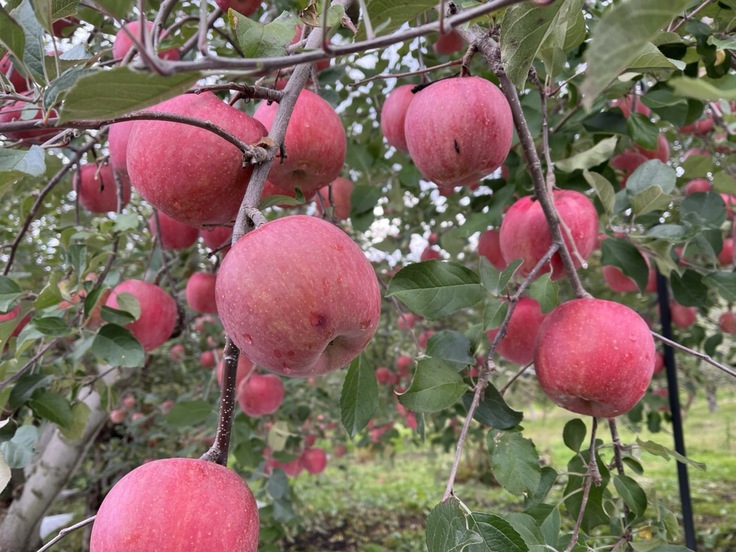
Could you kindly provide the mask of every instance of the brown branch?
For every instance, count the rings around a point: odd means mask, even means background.
[[[94,515],[75,524],[65,528],[61,529],[56,537],[55,537],[45,545],[36,552],[45,552],[64,538],[69,534],[90,524],[94,522],[96,517]]]
[[[425,68],[418,70],[401,73],[381,74],[348,84],[347,87],[354,87],[362,85],[372,81],[380,79],[401,78],[425,74],[436,70],[459,65],[462,65],[462,60],[452,60],[434,66]]]
[[[61,340],[60,337],[49,342],[43,347],[16,372],[11,376],[0,382],[0,391],[4,389],[16,381],[34,366],[39,359],[50,349],[58,344]]]
[[[689,348],[669,339],[653,331],[651,333],[653,337],[674,348],[681,350],[714,366],[726,373],[736,378],[736,371],[716,361],[708,355]]]
[[[608,422],[613,443],[614,457],[614,464],[619,475],[625,475],[624,465],[622,457],[623,445],[620,439],[615,418],[609,418]],[[621,540],[628,542],[632,541],[632,528],[627,522],[621,538]],[[628,518],[629,508],[624,500],[623,515],[625,522]]]
[[[280,102],[284,94],[283,91],[261,86],[230,82],[230,83],[201,86],[194,88],[190,93],[199,94],[206,91],[221,91],[226,90],[239,92],[238,93],[241,98],[259,99],[271,102]]]
[[[591,436],[587,466],[588,470],[585,476],[585,480],[582,499],[579,512],[570,542],[564,552],[570,552],[574,549],[579,537],[579,533],[583,520],[591,488],[593,483],[600,484],[600,474],[597,466],[596,455],[596,443],[597,419],[593,416],[592,421]]]
[[[524,366],[514,374],[504,386],[499,390],[499,395],[503,396],[511,385],[533,365],[533,361]]]

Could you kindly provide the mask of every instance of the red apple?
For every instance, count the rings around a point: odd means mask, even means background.
[[[261,6],[261,0],[215,0],[218,7],[226,14],[230,8],[231,9],[247,17],[249,17],[255,13]]]
[[[730,311],[722,314],[719,318],[719,327],[723,333],[736,334],[736,314]]]
[[[56,20],[52,24],[52,31],[55,36],[61,38],[65,38],[69,37],[80,23],[79,19],[73,16],[71,16]]]
[[[257,364],[267,369],[286,376],[305,377],[322,374],[345,366],[361,352],[375,333],[379,321],[381,297],[377,279],[372,266],[358,246],[343,232],[331,224],[316,217],[297,215],[274,220],[245,235],[225,257],[218,273],[216,290],[218,312],[227,333],[244,354]]]
[[[119,408],[111,411],[110,416],[110,421],[114,424],[120,424],[126,419],[127,415],[127,411],[123,408]]]
[[[524,261],[516,273],[525,278],[552,245],[552,240],[548,225],[540,204],[529,195],[517,201],[508,209],[503,218],[500,229],[500,246],[504,257],[507,263],[520,258]],[[580,268],[583,259],[587,259],[593,250],[598,232],[598,217],[594,206],[584,194],[575,191],[563,190],[555,190],[552,195],[560,217],[568,227],[579,256],[575,254],[567,233],[561,228],[563,238],[569,249],[575,266]],[[564,276],[564,270],[559,253],[554,253],[550,263],[543,267],[540,273],[552,271],[552,279],[556,280]]]
[[[147,120],[135,122],[128,141],[127,165],[131,183],[147,201],[170,217],[192,226],[228,224],[236,216],[252,172],[251,166],[243,168],[243,156],[239,149],[213,133],[190,125],[161,121]],[[199,94],[184,94],[157,105],[153,110],[195,117],[217,125],[247,144],[254,144],[267,134],[260,122],[222,101],[209,91]]]
[[[325,452],[322,448],[317,447],[313,448],[308,448],[303,451],[301,457],[302,463],[307,472],[314,475],[322,473],[327,465],[327,456]]]
[[[171,360],[176,361],[181,361],[185,357],[186,351],[182,344],[176,344],[171,347],[169,355]]]
[[[684,187],[683,191],[685,195],[689,195],[698,192],[707,192],[712,190],[712,185],[709,180],[704,178],[700,178],[689,181]]]
[[[721,193],[721,197],[726,205],[726,211],[728,220],[733,219],[734,215],[734,210],[736,207],[736,195]]]
[[[432,246],[428,245],[422,252],[420,256],[420,261],[435,260],[441,260],[441,253],[437,249]]]
[[[233,231],[232,227],[224,226],[216,226],[214,227],[201,228],[200,233],[206,246],[212,250],[221,250],[224,255],[229,251]]]
[[[674,301],[670,301],[670,308],[672,321],[677,327],[686,328],[691,326],[695,323],[697,316],[697,309],[694,307],[687,307],[679,304]]]
[[[496,268],[501,271],[505,269],[508,264],[504,258],[500,246],[500,232],[496,229],[491,229],[483,232],[480,235],[477,248],[478,254],[484,257]]]
[[[108,145],[110,161],[114,171],[129,183],[129,177],[127,167],[127,148],[130,134],[137,121],[131,121],[129,122],[116,123],[109,126],[108,135]]]
[[[621,188],[625,188],[629,176],[642,164],[649,159],[641,153],[631,150],[626,150],[618,155],[611,158],[610,163],[611,167],[619,170],[623,172],[622,178],[620,184]]]
[[[329,187],[324,187],[319,190],[318,194],[322,199],[322,201],[316,200],[317,212],[322,213],[322,202],[329,208],[331,205],[333,209],[333,216],[338,220],[345,220],[349,218],[351,207],[351,195],[355,185],[348,178],[339,177],[330,184],[332,189],[330,193]],[[330,195],[332,196],[332,203],[330,203]]]
[[[298,43],[302,39],[303,35],[303,25],[297,25],[295,29],[295,33],[290,43],[290,46]],[[330,66],[331,60],[329,59],[323,59],[314,63],[314,66],[317,72],[321,72]],[[280,90],[286,85],[286,79],[280,79],[275,83],[275,87]],[[299,52],[298,48],[296,52]]]
[[[269,414],[276,412],[283,402],[285,392],[284,385],[280,378],[273,374],[253,374],[241,383],[237,390],[237,396],[238,402],[242,410],[248,415],[252,417],[256,417]]]
[[[134,396],[130,395],[126,395],[122,397],[122,403],[125,409],[129,411],[136,407],[137,402]]]
[[[136,20],[125,24],[116,34],[113,44],[112,51],[113,57],[116,61],[120,62],[133,47],[134,45],[133,41],[125,29],[142,44],[143,42],[142,30],[140,25],[140,21]],[[163,59],[174,60],[180,60],[180,55],[177,48],[172,48],[158,52],[159,57]],[[153,22],[146,21],[147,32],[151,34],[153,27]]]
[[[394,378],[393,377],[393,373],[386,367],[378,367],[375,372],[376,378],[378,383],[382,385],[388,385],[392,383]]]
[[[200,354],[200,364],[203,368],[210,369],[214,369],[217,363],[215,352],[210,350],[204,351]]]
[[[639,292],[639,287],[633,279],[625,275],[618,267],[611,265],[604,265],[602,269],[603,278],[608,286],[614,291],[618,293],[635,292]],[[648,274],[648,279],[644,291],[648,293],[657,291],[656,272],[650,266]],[[645,257],[646,261],[649,266],[649,260]]]
[[[400,329],[404,330],[408,330],[414,327],[418,318],[412,313],[400,313],[397,320],[397,324]]]
[[[433,330],[425,330],[418,335],[417,338],[418,343],[421,348],[426,348],[427,343],[429,340],[435,333]]]
[[[15,328],[11,334],[11,337],[17,337],[22,330],[31,319],[31,313],[26,314],[21,320],[21,309],[20,304],[6,313],[0,315],[0,323],[9,322],[7,321],[20,319],[17,323]]]
[[[343,457],[347,453],[347,449],[346,445],[340,443],[336,445],[335,445],[333,449],[333,456],[337,458],[339,458]]]
[[[193,245],[199,236],[199,230],[176,220],[168,216],[162,212],[158,212],[158,225],[160,228],[160,237],[158,234],[158,229],[156,223],[155,215],[150,216],[148,223],[149,230],[154,237],[159,237],[161,248],[165,250],[173,250],[184,249]]]
[[[406,355],[400,355],[396,362],[396,366],[398,373],[400,377],[405,379],[410,376],[410,368],[413,364],[413,360],[410,356]]]
[[[408,152],[408,148],[406,140],[404,127],[406,115],[409,105],[413,99],[414,95],[411,91],[416,85],[409,84],[398,86],[391,91],[386,98],[381,110],[380,118],[381,130],[389,145],[394,147],[399,150]]]
[[[92,528],[90,546],[91,552],[169,552],[180,551],[184,545],[187,550],[215,550],[235,552],[257,552],[259,529],[258,507],[250,490],[240,476],[217,463],[185,458],[168,458],[149,462],[131,471],[115,484],[102,502]]]
[[[499,89],[489,81],[478,77],[466,77],[446,79],[435,82],[417,93],[408,108],[405,123],[405,133],[410,156],[425,179],[433,182],[442,187],[451,187],[473,183],[496,170],[505,160],[510,150],[513,132],[513,122],[511,110],[507,101]]]
[[[733,264],[734,260],[734,239],[729,237],[724,240],[722,248],[718,256],[718,260],[720,264],[724,266]]]
[[[700,120],[694,122],[683,126],[679,129],[681,133],[694,135],[701,136],[705,135],[711,132],[715,124],[712,116],[708,116],[707,118]]]
[[[36,120],[41,121],[45,119],[45,111],[40,107],[33,103],[21,100],[9,101],[0,107],[0,124],[18,121]],[[54,128],[45,128],[39,125],[39,129],[28,130],[4,131],[3,134],[8,140],[21,142],[25,145],[38,145],[42,144],[55,136],[61,130]],[[50,115],[54,117],[58,115],[54,109]],[[31,97],[31,93],[25,92],[23,95]]]
[[[191,309],[199,313],[217,314],[217,309],[215,291],[216,279],[216,275],[204,272],[194,272],[187,281],[186,290],[186,299],[188,304]]]
[[[444,55],[451,55],[464,49],[465,43],[462,37],[457,31],[451,30],[450,32],[439,36],[433,45],[433,49],[436,53]]]
[[[535,299],[528,297],[522,297],[518,302],[513,312],[506,330],[506,334],[497,345],[496,352],[505,359],[520,365],[524,365],[532,362],[534,353],[534,343],[540,326],[545,319],[545,315],[541,310],[539,303]],[[498,333],[499,328],[487,331],[488,340],[492,342]]]
[[[289,123],[284,141],[286,158],[276,158],[268,177],[273,184],[287,191],[292,191],[299,186],[305,195],[315,192],[336,179],[342,169],[346,154],[347,142],[342,122],[332,106],[319,96],[308,90],[303,90],[299,96]],[[278,107],[276,103],[269,104],[264,101],[256,109],[253,117],[270,130]]]
[[[635,102],[636,105],[635,112],[643,115],[647,117],[651,116],[651,111],[647,106],[642,103],[641,99],[634,94],[629,94],[621,98],[613,101],[611,106],[617,107],[621,110],[625,118],[630,118],[632,108]]]
[[[655,375],[663,371],[665,364],[665,359],[663,353],[658,350],[655,355],[655,362],[654,366],[653,375]]]
[[[0,60],[0,71],[10,82],[13,86],[16,93],[20,94],[28,90],[28,84],[26,79],[15,67],[9,53],[6,53]]]
[[[253,363],[245,355],[241,353],[238,359],[238,364],[236,374],[236,381],[235,388],[236,390],[240,389],[243,381],[250,375],[254,368]],[[220,386],[222,385],[222,381],[224,366],[224,358],[220,360],[217,366],[216,373],[216,378]]]
[[[564,303],[553,310],[542,324],[537,335],[534,356],[535,368],[541,387],[554,403],[579,414],[610,418],[626,413],[643,397],[649,385],[653,373],[655,358],[654,340],[646,323],[635,311],[618,303],[596,299],[578,299]]]
[[[654,150],[647,150],[635,143],[634,147],[637,152],[649,159],[657,159],[665,163],[669,160],[670,152],[669,144],[665,135],[659,133],[657,141],[657,148]]]
[[[157,348],[167,341],[173,332],[178,319],[178,315],[176,303],[170,295],[158,286],[141,280],[128,280],[116,285],[106,302],[107,307],[120,308],[118,301],[118,296],[123,293],[131,294],[138,302],[140,309],[140,315],[138,319],[125,325],[147,352]]]
[[[75,176],[74,186],[79,198],[79,202],[84,208],[93,213],[104,213],[117,210],[117,188],[112,166],[107,164],[100,167],[93,163],[83,165]],[[121,179],[122,195],[122,201],[121,208],[128,204],[131,194],[130,182],[125,179]]]

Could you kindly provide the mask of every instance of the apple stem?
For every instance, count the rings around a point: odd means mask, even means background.
[[[227,336],[223,356],[224,361],[218,424],[214,442],[208,451],[199,458],[226,466],[227,462],[235,408],[235,399],[238,362],[240,351],[231,339]]]
[[[592,423],[589,452],[587,463],[587,471],[583,491],[583,495],[578,516],[573,531],[570,541],[564,552],[571,552],[574,548],[578,540],[591,488],[594,481],[598,486],[601,481],[601,476],[597,465],[596,454],[596,445],[597,419],[593,416]]]

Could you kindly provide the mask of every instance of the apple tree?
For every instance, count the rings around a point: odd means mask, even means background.
[[[696,464],[660,442],[622,443],[616,423],[681,430],[677,380],[692,394],[703,388],[714,406],[718,386],[733,383],[736,286],[733,249],[736,202],[734,0],[520,0],[384,2],[380,0],[140,2],[129,0],[10,0],[0,8],[0,188],[3,197],[0,293],[0,488],[0,549],[15,552],[63,547],[65,537],[90,550],[274,550],[297,522],[291,476],[319,473],[348,447],[381,447],[405,425],[416,441],[453,451],[456,457],[425,524],[427,550],[598,550],[677,551],[695,546],[687,518],[683,528],[643,482],[647,452]],[[464,449],[479,442],[494,479],[519,501],[507,511],[471,511],[454,485]],[[571,451],[567,466],[548,465],[523,430],[529,395],[573,412],[560,438]],[[43,546],[38,528],[61,495],[80,490],[77,524]]]

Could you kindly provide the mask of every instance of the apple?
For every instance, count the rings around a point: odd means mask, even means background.
[[[169,355],[171,360],[176,361],[182,361],[185,356],[186,352],[185,347],[181,344],[176,344],[171,347]]]
[[[707,192],[712,190],[712,185],[708,179],[702,178],[694,179],[690,181],[684,186],[683,191],[685,195],[690,195],[694,193],[701,192]]]
[[[396,362],[396,366],[399,376],[404,379],[408,378],[410,375],[410,368],[413,364],[413,360],[410,356],[406,355],[400,355]]]
[[[289,477],[297,477],[304,470],[304,466],[301,457],[298,457],[293,460],[284,464],[277,461],[275,467],[281,467],[284,471]]]
[[[236,374],[236,378],[235,389],[238,390],[241,386],[243,382],[250,374],[253,371],[254,367],[253,363],[241,352],[238,359],[238,364]],[[225,361],[223,357],[217,365],[216,374],[216,378],[220,386],[222,386],[222,380]]]
[[[216,356],[214,351],[208,350],[210,351],[203,351],[200,355],[200,364],[203,368],[208,369],[214,369],[217,363]]]
[[[319,474],[323,472],[327,465],[327,456],[324,450],[318,447],[308,448],[303,451],[301,457],[302,463],[307,472],[313,475]]]
[[[635,112],[643,115],[646,117],[651,117],[651,111],[647,106],[642,103],[641,99],[634,94],[629,94],[612,102],[612,107],[618,107],[622,112],[625,118],[629,118],[635,102]]]
[[[535,339],[540,326],[545,319],[545,315],[542,311],[540,305],[535,299],[528,297],[521,297],[518,302],[513,312],[506,330],[506,334],[499,342],[496,349],[497,353],[504,358],[519,365],[525,365],[533,361]],[[488,340],[492,342],[498,333],[499,328],[487,331]]]
[[[204,272],[195,272],[188,279],[185,292],[187,303],[192,310],[199,313],[217,314],[217,309],[215,293],[216,275]]]
[[[154,237],[159,237],[161,248],[165,250],[173,250],[184,249],[193,245],[199,236],[199,230],[176,220],[168,216],[162,212],[158,212],[158,225],[160,228],[160,236],[156,223],[156,214],[150,217],[148,222],[149,230]]]
[[[736,195],[731,194],[721,193],[721,197],[726,205],[726,209],[727,217],[729,220],[734,218],[734,211],[736,207]]]
[[[433,45],[433,49],[436,53],[444,55],[451,55],[464,49],[465,43],[460,34],[456,30],[451,30],[450,32],[439,36]]]
[[[377,382],[382,385],[389,385],[393,382],[394,378],[394,374],[386,367],[381,366],[377,368],[375,372]]]
[[[15,67],[9,53],[6,53],[0,60],[0,73],[2,73],[14,87],[16,93],[20,94],[28,90],[28,83],[26,79]]]
[[[263,201],[267,198],[273,196],[284,196],[294,198],[296,198],[296,190],[295,188],[287,190],[274,185],[270,180],[266,180],[261,196],[261,201]],[[302,204],[297,204],[279,203],[274,206],[284,209],[298,209]],[[315,196],[317,192],[312,191],[305,194],[302,192],[305,203],[311,201]]]
[[[429,340],[435,333],[433,330],[426,330],[417,335],[417,340],[419,345],[422,349],[426,348],[427,343]]]
[[[220,250],[224,256],[229,250],[233,231],[232,227],[224,226],[214,226],[214,227],[201,228],[200,233],[206,246],[213,251]]]
[[[247,17],[249,17],[258,11],[261,5],[261,0],[215,0],[218,7],[226,14],[230,8],[231,9]]]
[[[45,112],[41,107],[29,101],[17,100],[15,101],[9,101],[0,107],[0,124],[18,121],[36,120],[41,121],[45,119]],[[44,128],[40,125],[38,129],[28,130],[4,131],[3,134],[8,140],[21,142],[25,145],[38,145],[42,144],[56,135],[61,130],[56,128]],[[21,95],[27,96],[29,99],[33,96],[31,92],[25,92]],[[57,117],[56,111],[52,110],[50,117]]]
[[[127,412],[124,408],[119,408],[111,411],[109,416],[110,420],[113,424],[120,424],[124,422],[127,416]]]
[[[477,248],[478,254],[484,257],[497,269],[501,271],[505,269],[508,264],[504,258],[500,248],[500,233],[498,229],[490,229],[481,233],[479,239]]]
[[[398,86],[391,91],[386,98],[381,110],[380,118],[380,122],[382,133],[389,145],[394,147],[399,150],[408,152],[408,148],[405,135],[405,127],[404,129],[406,115],[409,105],[413,99],[414,95],[412,91],[415,85],[410,84]]]
[[[252,417],[256,417],[264,415],[272,414],[277,411],[283,402],[285,393],[284,384],[278,376],[273,374],[252,374],[249,378],[245,379],[240,385],[237,390],[237,400],[243,412]]]
[[[173,332],[178,319],[178,315],[176,303],[172,297],[159,286],[140,280],[125,280],[116,286],[106,301],[106,305],[116,309],[120,308],[118,301],[118,295],[125,293],[132,295],[138,302],[140,310],[140,315],[138,319],[125,325],[147,352],[157,348],[167,341]]]
[[[319,218],[303,215],[293,215],[274,220],[248,233],[236,243],[225,257],[219,270],[216,284],[217,308],[225,330],[242,352],[258,365],[284,376],[305,377],[323,374],[341,368],[357,357],[374,335],[379,322],[381,297],[378,281],[372,266],[361,250],[342,230]]]
[[[322,204],[329,208],[332,205],[334,218],[338,220],[345,220],[349,218],[351,207],[351,195],[355,186],[349,179],[342,177],[338,177],[327,187],[322,188],[316,193],[321,197],[322,201],[316,200],[317,211],[322,214]],[[330,194],[332,197],[332,204],[330,201]]]
[[[136,407],[137,402],[134,396],[130,395],[126,395],[122,397],[122,403],[125,409],[129,411]]]
[[[347,453],[347,449],[346,445],[342,443],[339,443],[333,447],[333,456],[337,458],[339,458],[343,457]]]
[[[412,313],[400,313],[397,322],[398,327],[403,330],[408,330],[414,327],[418,318]]]
[[[129,177],[127,167],[127,148],[130,134],[137,121],[130,121],[128,122],[123,122],[110,125],[108,132],[108,146],[110,161],[114,171],[129,183]]]
[[[134,46],[133,41],[125,29],[143,45],[143,36],[140,21],[136,20],[125,24],[116,34],[113,44],[112,51],[113,57],[117,62],[121,61]],[[180,59],[180,55],[177,48],[172,48],[158,52],[159,58],[176,61]],[[153,22],[146,21],[147,32],[151,33],[153,29]]]
[[[691,326],[695,323],[697,316],[697,309],[694,307],[687,307],[679,304],[674,301],[670,301],[671,320],[677,327],[686,328]]]
[[[552,239],[547,222],[539,202],[527,195],[517,201],[508,209],[503,217],[500,229],[500,245],[504,258],[508,262],[521,258],[523,262],[516,274],[525,278],[552,245]],[[579,256],[574,252],[567,234],[561,227],[563,238],[570,251],[575,267],[580,267],[583,259],[587,259],[593,250],[598,233],[598,216],[595,208],[589,199],[582,193],[568,190],[554,190],[553,195],[554,202],[561,219],[568,227]],[[548,264],[540,270],[539,274],[552,271],[552,280],[557,280],[564,276],[564,270],[559,253],[555,253]]]
[[[602,270],[603,277],[606,283],[613,291],[618,293],[635,292],[639,292],[639,287],[633,279],[625,275],[618,267],[611,265],[604,265]],[[648,278],[644,291],[648,293],[657,291],[656,273],[654,269],[649,267]],[[645,257],[648,266],[649,260]]]
[[[625,150],[624,152],[611,158],[610,162],[610,166],[615,169],[621,170],[623,174],[620,184],[621,188],[625,188],[629,176],[642,164],[649,159],[641,153],[631,150]]]
[[[457,188],[453,187],[439,187],[438,190],[439,194],[444,197],[449,197],[455,194],[457,190]]]
[[[655,355],[655,362],[654,366],[653,375],[655,375],[663,371],[665,366],[665,361],[664,354],[658,350]]]
[[[341,120],[332,106],[318,95],[308,90],[302,90],[299,95],[287,129],[283,144],[286,154],[286,158],[276,158],[272,166],[268,178],[276,186],[286,191],[292,191],[298,186],[305,195],[316,191],[333,181],[339,176],[345,160],[347,145],[346,135]],[[264,101],[259,104],[254,113],[254,118],[259,121],[270,131],[278,108],[277,104]]]
[[[95,163],[83,165],[75,176],[74,185],[80,203],[84,208],[93,213],[104,213],[117,210],[117,188],[112,166],[108,164],[98,167]],[[128,204],[131,196],[131,190],[130,183],[125,179],[121,179],[122,193],[122,201],[121,208]]]
[[[643,397],[651,381],[655,360],[655,344],[647,323],[634,311],[619,303],[597,299],[576,299],[562,304],[553,310],[541,325],[535,342],[534,359],[535,370],[541,387],[553,402],[575,413],[599,417],[612,418],[627,412]]]
[[[722,314],[719,318],[719,328],[725,333],[736,334],[736,314],[730,311]]]
[[[724,266],[733,264],[734,260],[734,239],[730,237],[724,240],[722,248],[718,256],[718,260],[720,264]]]
[[[210,315],[198,316],[194,321],[193,326],[194,331],[199,332],[203,332],[208,329],[207,325],[215,326],[219,326],[219,322],[217,318]]]
[[[441,187],[452,187],[473,183],[496,170],[505,160],[510,150],[513,132],[513,121],[510,107],[502,92],[491,82],[479,77],[461,77],[440,80],[417,92],[407,110],[405,122],[405,133],[410,156],[425,179],[434,182]]]
[[[71,16],[56,20],[52,24],[52,31],[55,36],[61,38],[66,38],[72,35],[80,22],[78,18]]]
[[[6,313],[0,314],[0,323],[8,322],[8,321],[20,319],[17,323],[16,327],[12,332],[10,337],[17,337],[22,330],[31,319],[31,313],[26,314],[21,320],[21,309],[20,304]]]
[[[420,255],[420,261],[435,260],[441,260],[441,252],[432,246],[428,245],[427,246]]]
[[[698,136],[702,136],[707,134],[711,132],[713,128],[715,123],[713,117],[708,115],[708,117],[683,126],[679,129],[681,133],[694,135]]]
[[[146,463],[131,471],[116,483],[104,499],[97,513],[91,533],[90,552],[170,552],[182,550],[182,545],[188,550],[226,550],[232,552],[257,552],[259,529],[258,506],[248,486],[236,473],[218,464],[198,459],[178,458],[167,458]]]
[[[164,415],[168,414],[175,405],[175,401],[168,399],[161,403],[161,411],[163,415]]]
[[[670,152],[669,143],[665,135],[659,133],[657,140],[657,148],[654,150],[648,150],[637,144],[633,144],[636,151],[648,159],[657,159],[665,163],[669,160]]]
[[[696,155],[710,157],[710,153],[707,149],[703,148],[699,148],[695,147],[696,148],[691,148],[686,151],[683,155],[683,161],[688,159],[690,157]]]
[[[303,36],[303,25],[297,25],[295,29],[294,35],[289,45],[294,45],[301,41]],[[329,59],[324,59],[314,62],[314,66],[317,72],[321,72],[330,66],[331,60]],[[286,79],[279,79],[276,84],[276,88],[280,90],[286,85]],[[299,51],[297,48],[297,52]]]
[[[170,217],[190,226],[217,225],[227,224],[236,217],[252,172],[252,166],[243,167],[243,156],[240,150],[212,132],[186,124],[151,120],[135,122],[128,139],[127,166],[132,184],[149,203]],[[254,144],[267,134],[260,122],[222,101],[210,91],[199,94],[186,94],[178,96],[154,106],[153,110],[194,117],[211,122],[248,144]]]
[[[431,245],[436,245],[438,241],[438,234],[434,232],[432,232],[427,239],[430,246]]]

